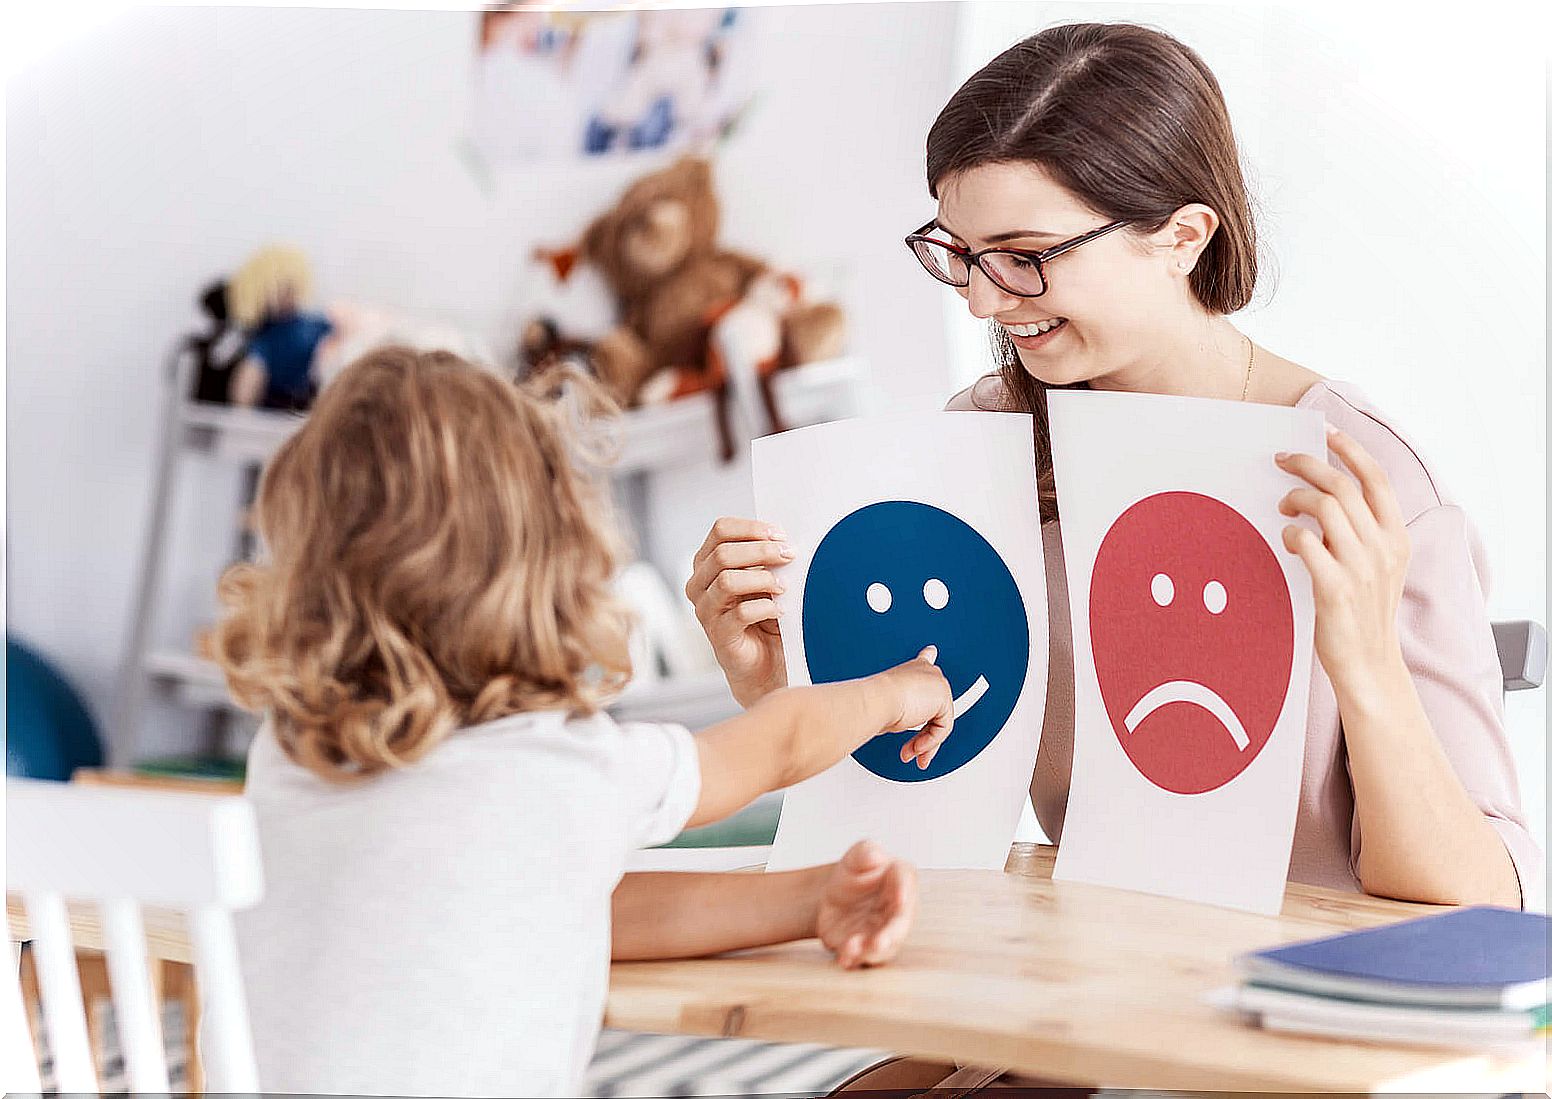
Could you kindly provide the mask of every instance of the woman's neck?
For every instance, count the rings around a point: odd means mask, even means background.
[[[1223,316],[1199,314],[1175,330],[1152,338],[1147,352],[1126,366],[1089,382],[1094,389],[1238,400],[1254,391],[1255,375],[1265,367],[1265,353],[1256,348],[1256,362],[1252,364],[1252,343]]]

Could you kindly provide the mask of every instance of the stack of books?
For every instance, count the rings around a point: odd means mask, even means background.
[[[1474,907],[1244,955],[1237,962],[1242,984],[1215,995],[1215,1002],[1243,1013],[1264,1028],[1346,1038],[1481,1049],[1517,1046],[1546,1036],[1548,1025],[1548,916],[1501,908]]]

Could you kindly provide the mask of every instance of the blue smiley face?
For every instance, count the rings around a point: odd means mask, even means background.
[[[821,540],[809,569],[803,598],[802,623],[809,673],[814,684],[865,677],[913,658],[928,644],[938,647],[938,663],[954,694],[955,725],[928,769],[899,760],[900,749],[914,730],[877,736],[852,754],[871,773],[892,781],[925,781],[949,774],[978,756],[1002,729],[1022,692],[1029,661],[1029,635],[1025,605],[1009,570],[992,546],[968,524],[943,510],[918,502],[886,501],[865,506],[841,519]]]

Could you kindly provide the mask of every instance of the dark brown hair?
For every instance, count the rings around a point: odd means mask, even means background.
[[[1209,311],[1224,315],[1244,307],[1252,297],[1257,273],[1255,225],[1228,113],[1216,78],[1193,50],[1161,31],[1133,24],[1078,23],[1051,27],[1012,46],[977,72],[953,95],[932,126],[927,139],[927,182],[933,198],[953,175],[986,164],[1032,162],[1105,219],[1130,219],[1129,232],[1148,233],[1159,229],[1180,206],[1195,202],[1212,207],[1220,222],[1189,279],[1194,296]],[[1034,413],[1041,502],[1050,518],[1056,515],[1044,384],[1024,370],[1006,333],[994,325],[992,339],[1010,407]]]

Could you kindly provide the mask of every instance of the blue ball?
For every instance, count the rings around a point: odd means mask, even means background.
[[[34,652],[8,636],[6,643],[6,774],[15,777],[67,781],[77,767],[102,765],[103,751],[95,722],[77,693],[56,669]]]

